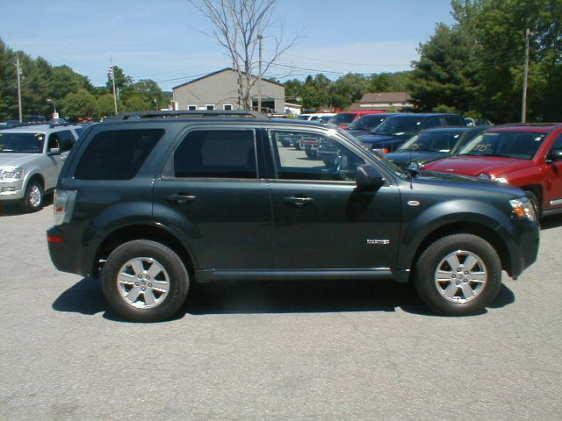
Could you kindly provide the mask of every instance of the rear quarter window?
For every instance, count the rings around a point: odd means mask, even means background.
[[[75,179],[88,180],[129,180],[135,177],[140,168],[165,132],[163,129],[147,129],[145,130],[117,130],[100,132],[93,137],[79,161],[75,174]]]

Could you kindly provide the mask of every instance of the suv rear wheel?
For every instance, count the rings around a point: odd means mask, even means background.
[[[115,249],[109,256],[102,270],[102,278],[103,292],[111,310],[127,320],[145,322],[166,320],[175,316],[185,301],[189,287],[189,275],[183,262],[173,250],[160,243],[147,240],[135,240],[123,244]]]
[[[456,234],[439,239],[428,247],[422,254],[417,263],[415,285],[420,297],[434,313],[445,315],[464,315],[477,313],[483,311],[495,298],[499,292],[501,285],[501,261],[496,251],[488,242],[481,238],[470,234]]]

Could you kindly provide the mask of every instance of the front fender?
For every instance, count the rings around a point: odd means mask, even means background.
[[[447,226],[455,224],[465,224],[478,225],[496,232],[507,245],[513,237],[513,225],[509,217],[496,207],[486,203],[474,200],[458,199],[434,204],[421,210],[410,218],[404,227],[398,259],[398,269],[411,269],[414,263],[414,259],[419,247],[429,235]],[[404,212],[405,216],[412,215],[412,208],[408,206]]]

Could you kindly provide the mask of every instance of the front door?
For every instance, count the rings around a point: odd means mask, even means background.
[[[549,208],[562,208],[562,160],[554,160],[549,164],[547,164],[549,167],[547,178],[547,187],[550,191],[549,198],[545,204]],[[554,141],[550,151],[553,155],[557,151],[562,151],[562,134],[560,134]]]
[[[367,162],[358,153],[347,148],[335,137],[328,137],[313,131],[293,131],[292,136],[317,139],[317,153],[311,156],[291,146],[283,146],[283,139],[289,134],[282,130],[271,130],[269,134],[277,169],[277,175],[271,186],[274,217],[274,236],[273,244],[274,264],[277,269],[310,270],[389,268],[393,266],[398,246],[401,208],[398,187],[388,184],[375,191],[366,192],[357,190],[355,180],[356,167]]]
[[[173,154],[163,176],[156,182],[154,214],[156,218],[187,234],[188,245],[196,258],[198,270],[222,270],[271,268],[271,236],[272,222],[270,201],[267,183],[259,178],[255,135],[254,130],[231,128],[213,130],[205,129],[191,131],[183,138]]]

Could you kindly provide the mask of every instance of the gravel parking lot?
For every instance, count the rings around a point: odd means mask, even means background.
[[[539,261],[517,281],[507,280],[498,300],[487,313],[463,319],[429,316],[410,288],[384,282],[351,282],[347,281],[272,283],[245,283],[199,287],[190,295],[183,316],[174,321],[155,324],[133,324],[115,320],[107,313],[97,281],[57,272],[50,263],[44,233],[52,221],[52,206],[38,213],[22,215],[4,207],[0,217],[0,287],[3,295],[0,310],[0,419],[122,418],[149,419],[428,419],[562,419],[562,369],[560,363],[562,347],[561,265],[562,217],[549,218],[544,225]]]

